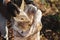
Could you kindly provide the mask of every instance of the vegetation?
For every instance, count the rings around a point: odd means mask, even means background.
[[[41,10],[43,14],[42,19],[43,29],[42,27],[41,33],[42,37],[41,40],[60,40],[59,36],[60,38],[60,0],[38,0],[41,1],[36,3],[36,4],[40,10]]]

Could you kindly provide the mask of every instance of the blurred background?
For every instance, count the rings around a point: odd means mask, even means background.
[[[41,10],[43,14],[42,19],[42,23],[43,27],[41,31],[40,36],[41,40],[60,40],[60,0],[34,0],[34,1],[39,9]]]

